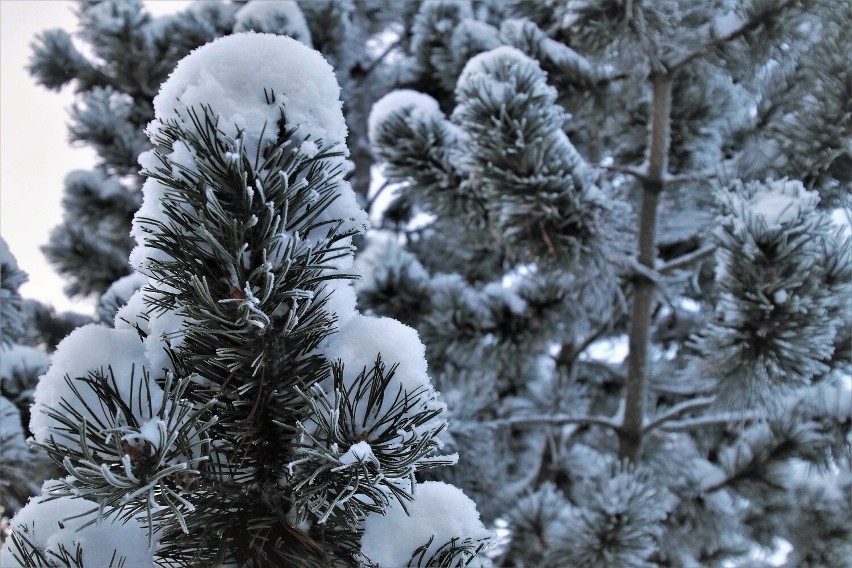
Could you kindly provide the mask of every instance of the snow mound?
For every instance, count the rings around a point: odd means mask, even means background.
[[[365,520],[361,548],[363,554],[383,568],[408,566],[415,550],[435,537],[423,558],[428,559],[442,546],[454,538],[487,539],[492,535],[482,524],[474,502],[457,487],[441,482],[429,481],[416,485],[413,501],[406,504],[408,515],[399,501],[393,500],[384,514],[372,513]]]
[[[67,406],[79,412],[93,428],[97,429],[99,424],[108,425],[113,419],[108,409],[102,405],[97,393],[81,379],[96,371],[110,378],[110,369],[115,380],[114,386],[122,399],[128,404],[139,423],[144,422],[159,410],[164,393],[151,380],[148,389],[140,388],[140,383],[143,379],[143,370],[149,366],[145,353],[145,346],[134,329],[114,329],[95,324],[89,324],[75,330],[59,343],[53,356],[50,368],[40,379],[35,391],[30,426],[36,441],[47,442],[54,433],[54,428],[61,428],[60,423],[48,415],[48,407],[69,414],[63,409]],[[57,441],[70,447],[79,448],[79,442],[58,436]],[[64,380],[67,375],[77,392]]]
[[[120,565],[146,568],[154,566],[153,555],[148,546],[146,530],[133,520],[123,523],[117,520],[105,519],[103,523],[84,526],[95,518],[98,505],[91,501],[67,497],[50,499],[46,496],[40,496],[33,499],[12,518],[9,528],[15,533],[24,535],[34,546],[46,552],[48,558],[54,555],[61,558],[61,549],[67,550],[73,559],[79,544],[82,554],[82,566],[109,566]],[[11,568],[30,565],[14,559],[11,546],[6,546],[0,554],[0,566]],[[124,562],[118,562],[123,556]]]

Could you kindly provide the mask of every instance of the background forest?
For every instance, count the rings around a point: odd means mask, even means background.
[[[197,1],[175,14],[153,17],[138,0],[80,0],[76,33],[50,29],[34,38],[28,72],[47,90],[73,89],[69,141],[95,149],[97,166],[67,174],[63,200],[65,217],[42,250],[73,296],[96,299],[96,314],[61,313],[17,292],[26,276],[1,240],[0,501],[4,511],[2,566],[672,566],[847,566],[852,555],[852,388],[849,381],[852,350],[852,46],[852,4],[830,0],[309,0]]]

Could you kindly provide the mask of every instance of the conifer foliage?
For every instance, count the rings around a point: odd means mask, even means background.
[[[361,309],[397,318],[421,332],[432,373],[449,403],[451,447],[460,453],[459,466],[430,474],[460,484],[476,501],[485,518],[504,528],[504,540],[490,555],[498,565],[584,567],[749,565],[783,539],[793,546],[789,565],[828,566],[849,550],[849,393],[850,295],[849,161],[849,99],[837,90],[850,74],[835,58],[849,48],[833,34],[851,21],[848,6],[833,2],[757,1],[733,2],[562,0],[426,0],[413,20],[400,88],[377,101],[370,118],[370,139],[394,195],[379,234],[358,261],[365,278],[356,285]],[[821,527],[802,540],[800,519],[823,516]],[[627,348],[624,362],[605,351],[618,344]],[[819,494],[811,508],[800,497]]]
[[[80,38],[91,47],[84,56],[64,32],[46,32],[37,39],[30,69],[48,89],[74,84],[71,136],[98,149],[97,170],[68,175],[65,206],[70,218],[53,236],[47,253],[70,279],[70,293],[100,295],[99,323],[80,327],[61,342],[36,387],[32,373],[7,372],[8,348],[26,360],[27,351],[4,345],[0,483],[17,489],[3,504],[11,518],[1,566],[403,566],[624,567],[761,566],[786,549],[786,566],[843,566],[852,555],[852,448],[849,437],[852,402],[852,231],[850,221],[849,3],[826,0],[422,0],[199,1],[178,15],[152,19],[138,0],[80,0]],[[31,341],[22,323],[15,261],[2,249],[2,341]],[[383,176],[366,209],[393,195],[370,233],[362,199],[372,172]],[[60,470],[39,489],[24,456],[47,455]]]
[[[44,252],[53,266],[68,282],[68,295],[101,299],[102,322],[111,322],[115,312],[141,284],[139,280],[125,280],[114,288],[110,287],[123,277],[133,276],[126,257],[135,243],[128,235],[132,217],[140,205],[142,178],[138,173],[137,157],[151,145],[143,130],[154,117],[152,101],[159,88],[179,60],[195,48],[224,35],[248,31],[264,32],[291,37],[322,52],[335,68],[344,92],[344,113],[353,130],[348,140],[357,169],[349,173],[357,194],[367,195],[372,159],[366,137],[366,120],[371,104],[388,90],[389,77],[382,54],[368,54],[365,43],[383,32],[404,10],[404,3],[386,3],[380,0],[308,0],[198,1],[173,14],[153,16],[141,0],[79,0],[77,7],[79,27],[73,36],[61,28],[44,32],[35,37],[29,70],[39,84],[54,91],[71,85],[76,93],[69,126],[70,142],[88,146],[97,153],[94,170],[70,172],[65,181],[63,222],[54,229]]]
[[[189,566],[464,565],[478,554],[490,539],[473,504],[458,489],[441,482],[419,483],[418,472],[454,463],[455,456],[440,453],[447,409],[427,376],[424,348],[413,330],[393,320],[358,314],[351,284],[352,240],[368,223],[345,176],[350,167],[339,89],[331,67],[318,53],[291,38],[247,32],[208,43],[182,60],[154,100],[155,119],[146,130],[155,148],[140,157],[144,173],[143,202],[134,219],[131,263],[148,281],[117,314],[114,328],[93,324],[76,329],[59,346],[36,389],[31,426],[36,444],[66,471],[11,520],[11,536],[2,553],[2,566]],[[391,511],[401,538],[389,544],[374,518]],[[458,519],[448,530],[446,512]]]

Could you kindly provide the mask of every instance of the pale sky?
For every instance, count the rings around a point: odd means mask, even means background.
[[[68,87],[59,94],[37,86],[25,70],[30,54],[30,43],[37,32],[53,28],[75,29],[74,2],[61,0],[0,0],[0,232],[18,261],[19,266],[29,274],[29,281],[20,288],[24,297],[35,298],[55,306],[60,310],[72,309],[88,313],[93,312],[94,304],[69,300],[62,292],[64,282],[46,262],[39,247],[47,242],[50,230],[59,223],[62,217],[61,201],[64,177],[72,170],[90,168],[94,162],[94,151],[84,147],[70,148],[66,126],[68,118],[67,111],[73,100],[73,91]],[[175,11],[187,5],[188,1],[157,0],[145,2],[154,15]]]

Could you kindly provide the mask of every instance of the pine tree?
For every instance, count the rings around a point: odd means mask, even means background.
[[[2,566],[328,566],[466,565],[486,546],[489,538],[473,503],[459,489],[442,482],[418,482],[419,472],[454,463],[455,456],[441,453],[446,407],[427,375],[424,349],[414,330],[394,320],[358,314],[352,285],[353,237],[366,229],[367,219],[345,177],[350,168],[340,90],[330,66],[318,53],[288,37],[250,33],[220,38],[184,57],[154,100],[155,118],[146,129],[154,149],[140,156],[144,178],[142,206],[134,217],[131,265],[148,280],[117,313],[114,327],[94,323],[77,329],[60,343],[37,387],[30,426],[35,443],[64,469],[64,477],[44,483],[43,493],[12,518],[10,540],[0,555]]]
[[[505,527],[507,542],[491,553],[499,566],[702,566],[729,563],[755,565],[754,553],[785,540],[793,546],[789,565],[842,565],[850,554],[849,346],[852,245],[848,221],[837,223],[836,204],[849,204],[849,45],[840,32],[852,21],[848,6],[832,2],[543,1],[433,0],[420,3],[398,90],[377,101],[370,118],[369,135],[384,175],[397,196],[386,212],[384,230],[357,261],[366,278],[356,285],[361,309],[401,320],[420,331],[431,372],[449,402],[451,447],[461,455],[458,466],[431,474],[458,484],[473,497],[486,519]],[[628,351],[623,363],[601,351],[623,341]]]
[[[216,1],[197,2],[177,14],[152,17],[140,0],[80,0],[78,8],[79,28],[74,39],[64,30],[48,30],[35,38],[29,70],[40,84],[55,91],[71,84],[77,97],[71,111],[70,142],[89,146],[97,152],[97,162],[93,170],[71,172],[65,180],[64,221],[54,229],[44,251],[52,265],[69,281],[65,291],[72,296],[93,296],[99,300],[98,314],[103,322],[111,322],[116,309],[129,298],[140,278],[125,280],[115,289],[109,288],[121,278],[134,276],[126,258],[134,243],[128,234],[132,217],[140,205],[142,181],[136,157],[151,146],[142,131],[154,117],[152,99],[179,59],[194,49],[222,35],[249,30],[289,36],[322,51],[334,65],[344,90],[345,111],[351,132],[348,142],[356,168],[350,174],[357,193],[367,195],[372,159],[363,126],[372,103],[391,87],[383,63],[388,51],[372,56],[366,50],[367,42],[386,29],[402,9],[374,0],[311,0],[298,5],[294,0]]]
[[[27,274],[20,269],[5,240],[0,237],[0,459],[0,521],[5,528],[10,517],[25,504],[28,498],[39,493],[39,479],[43,479],[49,464],[46,454],[30,449],[25,442],[28,435],[29,410],[38,376],[46,370],[48,363],[47,357],[39,349],[20,343],[28,327],[22,299],[18,289],[27,279]]]

